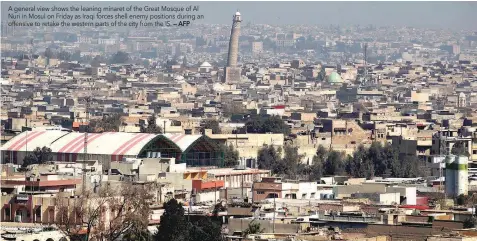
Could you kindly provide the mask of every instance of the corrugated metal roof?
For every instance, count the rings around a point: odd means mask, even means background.
[[[26,151],[27,140],[28,138],[28,151],[32,151],[37,147],[41,147],[45,146],[51,148],[53,153],[84,153],[84,133],[51,130],[49,131],[32,131],[24,132],[16,136],[2,146],[1,150],[20,151]],[[141,149],[149,142],[158,135],[154,134],[136,133],[112,132],[107,132],[103,133],[92,133],[88,134],[88,154],[125,155],[138,155]],[[183,152],[192,144],[202,136],[200,135],[170,134],[164,134],[163,136],[175,143]]]

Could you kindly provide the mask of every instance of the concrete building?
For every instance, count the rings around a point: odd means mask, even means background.
[[[318,184],[315,182],[304,182],[293,180],[282,181],[282,178],[272,177],[263,177],[262,181],[254,182],[252,188],[252,195],[253,202],[258,202],[265,199],[276,198],[288,199],[307,200],[315,200],[332,199],[333,193],[332,189],[324,189],[318,188]]]

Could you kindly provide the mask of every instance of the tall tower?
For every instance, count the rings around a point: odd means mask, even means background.
[[[237,11],[233,17],[233,22],[231,30],[231,34],[229,44],[228,58],[227,63],[227,67],[236,67],[237,65],[238,51],[238,43],[240,32],[241,14]]]
[[[237,67],[238,51],[239,43],[240,27],[242,19],[240,12],[237,11],[233,17],[233,22],[231,30],[231,34],[229,44],[227,64],[224,75],[225,77],[225,82],[230,83],[236,82],[240,81],[241,73],[241,69]]]

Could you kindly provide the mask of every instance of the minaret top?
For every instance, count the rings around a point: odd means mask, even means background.
[[[237,9],[237,11],[233,17],[234,17],[233,20],[235,22],[241,22],[241,15],[239,11]]]

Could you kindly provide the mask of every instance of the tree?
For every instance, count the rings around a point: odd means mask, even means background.
[[[31,153],[24,158],[22,166],[24,168],[30,165],[35,164],[43,164],[45,163],[53,160],[52,151],[51,149],[45,146],[41,148],[39,147],[38,147],[33,150],[33,153]]]
[[[262,229],[260,223],[259,223],[254,220],[252,220],[248,225],[248,226],[243,232],[243,236],[245,237],[249,235],[250,234],[256,234],[263,233],[264,231],[264,229]]]
[[[222,240],[221,229],[221,224],[218,222],[213,221],[210,217],[204,217],[199,221],[190,224],[189,227],[189,240],[192,241],[205,241],[203,240],[212,241],[220,241]]]
[[[153,236],[153,240],[157,241],[168,240],[200,241],[205,240],[218,241],[222,240],[220,223],[209,217],[203,217],[198,221],[192,223],[187,220],[184,215],[184,207],[174,199],[172,199],[164,204],[165,211],[161,218],[161,224],[159,225],[157,233]],[[216,210],[222,209],[216,205]]]
[[[296,147],[289,146],[285,146],[284,151],[284,158],[279,158],[275,160],[275,164],[272,171],[276,174],[278,174],[285,175],[287,178],[296,179],[299,174],[301,174],[300,170],[303,170],[303,165],[301,162],[301,158],[302,160],[303,156],[298,154],[298,148]]]
[[[101,132],[118,132],[120,127],[122,123],[122,115],[120,114],[115,113],[115,114],[108,115],[104,115],[102,119],[98,120],[94,120],[90,121],[89,127],[89,131],[94,133]]]
[[[469,157],[470,155],[466,147],[465,148],[465,143],[462,141],[457,141],[453,146],[451,152],[451,154],[458,156],[465,156]]]
[[[470,217],[464,221],[463,226],[465,228],[476,228],[477,226],[477,217],[475,216],[471,216],[473,217]]]
[[[290,127],[278,116],[272,116],[268,117],[256,116],[247,122],[245,126],[247,130],[247,132],[252,133],[282,133],[286,135],[290,134]]]
[[[265,169],[269,170],[272,169],[275,161],[281,158],[280,156],[281,156],[280,152],[273,146],[265,146],[258,150],[257,164],[259,169]]]
[[[327,156],[326,160],[324,163],[323,167],[324,175],[341,175],[345,173],[344,157],[343,153],[332,150]]]
[[[148,121],[148,123],[147,127],[141,126],[141,133],[146,133],[161,134],[163,131],[161,127],[156,124],[157,119],[156,119],[155,115],[153,115],[149,117],[147,123]]]
[[[235,166],[239,164],[238,159],[239,161],[239,152],[231,145],[225,146],[227,145],[222,145],[222,149],[224,153],[224,166],[227,167],[231,167]]]
[[[121,51],[118,51],[117,53],[112,56],[109,62],[112,64],[123,64],[128,62],[129,60],[129,54]]]
[[[118,240],[122,235],[129,234],[134,234],[140,237],[144,235],[144,232],[147,232],[149,212],[150,212],[149,203],[154,196],[150,194],[151,186],[134,186],[129,183],[125,183],[116,192],[117,197],[110,199],[108,205],[111,210],[110,219],[104,231],[104,237],[108,240]]]
[[[369,155],[369,149],[367,150],[363,147],[365,146],[360,145],[357,150],[353,153],[353,156],[348,159],[347,166],[347,172],[354,177],[359,177],[372,178],[374,175],[374,165]]]
[[[319,73],[317,77],[317,80],[321,82],[325,81],[326,77],[326,74],[324,66],[322,66]]]
[[[369,148],[368,151],[368,158],[372,160],[373,164],[374,171],[374,175],[378,176],[382,176],[388,173],[389,173],[387,159],[385,156],[385,149],[380,142],[373,142]]]
[[[117,240],[123,235],[131,237],[134,234],[140,234],[147,230],[149,211],[149,201],[152,196],[149,193],[150,188],[142,186],[137,186],[127,183],[118,188],[112,188],[108,185],[100,188],[96,192],[88,190],[74,197],[58,197],[56,200],[56,206],[58,210],[56,220],[56,226],[73,240],[105,239],[110,241]]]
[[[461,205],[461,206],[466,204],[466,200],[467,198],[464,194],[460,194],[460,195],[456,197],[456,201],[457,205]]]
[[[223,202],[218,202],[220,203],[217,203],[214,207],[213,213],[212,211],[214,217],[218,217],[218,214],[221,212],[227,211],[227,208],[221,203]]]
[[[49,59],[54,57],[54,53],[50,48],[46,48],[45,52],[44,53],[45,58]]]
[[[174,199],[172,199],[164,204],[164,213],[161,217],[161,223],[158,227],[158,231],[154,236],[154,241],[168,241],[172,240],[179,241],[185,241],[189,240],[189,233],[187,232],[189,228],[189,224],[186,219],[184,215],[184,209],[181,204]]]
[[[36,164],[38,163],[38,159],[37,158],[34,154],[31,153],[29,154],[24,157],[21,169],[21,171],[26,170],[25,168],[29,166],[30,165]]]
[[[94,193],[89,190],[76,198],[64,197],[58,197],[56,205],[58,210],[56,220],[56,224],[60,230],[64,232],[66,236],[74,237],[74,240],[83,240],[87,241],[98,235],[96,228],[101,220],[101,214],[103,209],[107,204],[111,197],[107,189],[101,189],[98,194]],[[78,236],[82,232],[84,237]]]
[[[65,51],[62,51],[58,53],[58,59],[68,61],[71,59],[71,54]]]
[[[327,153],[326,149],[324,149],[324,147],[320,145],[318,148],[316,155],[313,157],[311,166],[309,167],[308,176],[309,181],[316,181],[320,179],[323,175],[323,164],[326,158],[325,154]]]
[[[127,231],[123,237],[122,241],[148,241],[152,240],[152,237],[149,231],[147,230],[137,232]]]
[[[80,62],[82,59],[81,55],[81,51],[79,50],[75,51],[71,56],[71,60],[73,61],[77,61]]]
[[[212,130],[212,134],[221,134],[221,130],[219,124],[220,123],[216,120],[210,119],[206,120],[205,119],[203,126],[203,133],[205,129],[210,129]]]
[[[104,58],[105,57],[99,56],[101,55],[96,55],[92,60],[90,63],[91,66],[94,67],[98,67],[102,64],[100,63],[104,63],[106,62]]]

